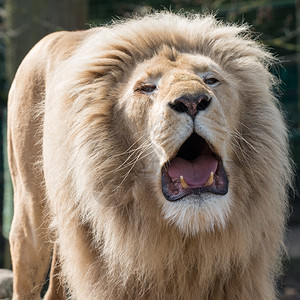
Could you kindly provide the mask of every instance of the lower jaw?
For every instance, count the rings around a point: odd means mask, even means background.
[[[172,182],[172,180],[168,174],[165,168],[162,169],[161,178],[162,187],[162,191],[166,199],[167,200],[172,202],[177,201],[184,201],[184,198],[189,195],[194,195],[199,196],[199,201],[202,201],[200,196],[209,193],[220,195],[225,195],[228,191],[228,179],[222,163],[219,163],[218,169],[217,169],[213,183],[211,185],[198,187],[187,187],[183,188],[180,182]]]

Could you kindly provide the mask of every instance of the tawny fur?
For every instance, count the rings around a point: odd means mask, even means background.
[[[291,170],[288,155],[287,131],[273,91],[275,80],[268,70],[273,58],[259,43],[249,39],[247,26],[225,25],[216,21],[214,17],[194,15],[182,16],[164,12],[102,28],[96,28],[83,32],[51,34],[35,46],[22,63],[10,93],[8,118],[10,163],[14,182],[16,211],[11,235],[12,255],[16,279],[14,299],[37,299],[50,256],[48,241],[51,237],[58,246],[62,280],[73,299],[231,299],[276,299],[275,280],[280,268],[287,203],[287,191],[291,181]],[[229,179],[229,190],[226,196],[207,195],[199,200],[192,196],[176,203],[167,202],[161,191],[161,169],[164,163],[172,158],[193,130],[204,137],[221,157]],[[198,114],[193,123],[190,117],[171,110],[168,104],[183,93],[208,92],[213,100],[208,109]],[[198,74],[211,70],[218,74],[221,83],[217,88],[206,86]],[[147,80],[159,85],[155,94],[143,94],[135,91],[136,83]],[[35,275],[32,265],[41,268],[40,275]],[[26,265],[21,263],[22,257],[31,262]],[[20,255],[22,242],[27,246]]]

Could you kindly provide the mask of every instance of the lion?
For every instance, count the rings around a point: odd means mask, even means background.
[[[221,22],[211,15],[177,14],[170,12],[159,12],[118,22],[112,25],[83,31],[53,33],[41,40],[29,53],[20,65],[9,94],[8,111],[9,160],[14,188],[15,209],[10,238],[11,251],[14,274],[14,299],[38,299],[52,258],[51,281],[45,299],[214,299],[275,299],[278,294],[276,281],[280,273],[284,244],[283,240],[292,175],[289,154],[287,127],[276,96],[277,79],[268,71],[275,60],[260,42],[252,38],[247,25],[234,25]]]

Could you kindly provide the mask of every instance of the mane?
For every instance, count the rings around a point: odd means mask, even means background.
[[[94,28],[94,32],[78,51],[78,56],[74,57],[81,66],[82,72],[77,74],[79,82],[86,80],[91,84],[91,78],[100,78],[104,81],[119,83],[124,73],[128,74],[136,64],[149,59],[159,52],[163,45],[173,48],[182,53],[196,53],[211,57],[223,68],[229,72],[243,73],[246,67],[248,78],[251,72],[256,79],[258,69],[269,67],[275,59],[265,48],[262,44],[252,40],[248,25],[238,26],[225,24],[216,20],[212,15],[175,15],[169,12],[162,12],[131,20],[124,20],[108,27]],[[267,77],[266,72],[261,76],[271,80],[273,85],[273,78],[269,73]],[[254,70],[248,68],[251,67],[257,66]]]
[[[70,155],[57,179],[57,199],[72,199],[67,203],[59,202],[55,204],[59,210],[73,212],[68,221],[64,221],[64,226],[72,228],[74,219],[88,228],[92,238],[88,236],[87,240],[93,247],[92,251],[96,259],[92,264],[89,274],[99,274],[99,268],[107,271],[106,280],[111,283],[111,295],[132,298],[135,293],[146,294],[149,289],[155,290],[157,299],[174,299],[191,293],[195,286],[201,286],[203,290],[202,299],[221,299],[226,294],[213,294],[230,280],[237,280],[240,275],[251,279],[258,270],[267,269],[274,279],[280,267],[279,257],[282,250],[277,242],[283,234],[287,204],[287,191],[291,183],[291,172],[286,128],[282,117],[277,108],[278,102],[272,91],[276,81],[268,69],[275,59],[261,44],[251,39],[248,26],[228,25],[218,21],[213,16],[183,15],[163,12],[149,15],[129,21],[125,20],[106,27],[92,29],[92,33],[79,47],[76,53],[68,59],[63,67],[63,78],[59,70],[56,75],[60,83],[53,92],[56,97],[60,97],[68,108],[68,117],[61,121],[70,131],[63,142]],[[157,193],[146,179],[154,174],[144,174],[141,181],[141,166],[146,163],[140,158],[149,153],[148,142],[134,141],[134,137],[124,135],[123,129],[128,126],[123,119],[118,117],[117,99],[124,97],[124,88],[131,77],[136,66],[158,54],[164,46],[173,50],[166,55],[176,52],[182,53],[199,54],[212,58],[228,75],[228,80],[233,80],[239,92],[233,96],[243,100],[242,112],[238,127],[229,139],[232,146],[231,160],[240,174],[241,182],[233,182],[235,199],[239,202],[224,226],[217,226],[210,231],[204,231],[196,236],[183,235],[176,227],[161,218],[161,206],[153,207]],[[95,276],[88,293],[97,297],[97,291],[102,290],[100,275]],[[125,292],[127,286],[136,286],[140,284],[141,290],[129,290]],[[235,269],[236,279],[228,276],[231,269]],[[112,286],[123,286],[125,290],[115,290]],[[250,285],[248,294],[257,295]],[[252,257],[261,248],[261,257]],[[247,269],[254,260],[255,270]],[[262,282],[260,286],[268,286],[271,282]],[[212,278],[219,278],[212,287]],[[270,212],[265,218],[260,215],[265,212]],[[57,241],[63,244],[63,235]],[[230,291],[224,291],[228,296],[230,300]],[[275,267],[266,268],[265,263]],[[70,257],[77,258],[70,252]]]

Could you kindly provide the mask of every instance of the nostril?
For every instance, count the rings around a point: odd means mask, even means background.
[[[195,100],[201,102],[205,101],[206,102],[210,100],[209,96],[205,94],[199,96],[197,96],[199,97]]]
[[[176,102],[173,104],[170,103],[169,106],[174,110],[181,113],[182,112],[188,112],[188,107],[182,102]]]
[[[207,100],[203,101],[202,101],[199,103],[198,103],[196,107],[197,111],[205,110],[209,105],[211,100],[212,99],[207,98]]]
[[[184,95],[176,99],[173,103],[169,103],[169,106],[174,110],[181,113],[187,113],[194,118],[196,114],[200,111],[204,110],[208,107],[211,102],[211,98],[208,95],[204,94],[200,94],[195,95]]]

